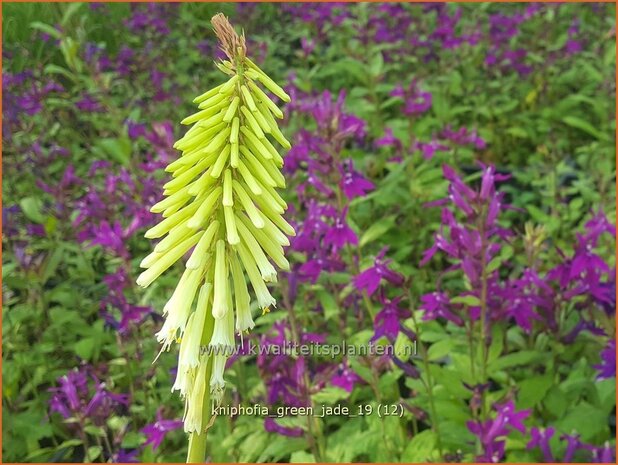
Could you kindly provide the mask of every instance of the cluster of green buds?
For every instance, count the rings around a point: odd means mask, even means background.
[[[276,120],[284,115],[261,86],[285,102],[290,102],[289,96],[253,62],[247,57],[244,35],[238,35],[225,17],[220,13],[211,21],[228,60],[217,63],[217,67],[230,77],[228,81],[193,99],[200,111],[184,119],[181,124],[194,124],[174,146],[183,154],[166,168],[174,178],[163,186],[165,198],[151,208],[152,212],[161,213],[164,219],[145,234],[147,238],[162,238],[139,266],[145,269],[136,282],[145,288],[193,248],[177,287],[164,308],[165,322],[156,336],[165,352],[176,342],[180,345],[177,377],[171,390],[178,390],[185,400],[184,431],[198,433],[205,431],[209,405],[204,405],[209,396],[220,401],[225,386],[223,375],[225,364],[235,345],[235,336],[253,328],[252,301],[247,284],[247,277],[255,294],[257,305],[264,313],[276,303],[265,283],[277,282],[277,272],[272,263],[285,270],[290,269],[282,248],[290,244],[287,236],[295,234],[294,229],[282,216],[288,206],[275,189],[285,187],[285,180],[280,170],[284,162],[273,142],[289,150],[290,144],[278,128]]]

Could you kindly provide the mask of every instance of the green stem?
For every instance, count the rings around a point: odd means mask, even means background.
[[[443,457],[443,451],[439,426],[433,391],[433,377],[431,373],[429,360],[427,350],[421,340],[421,328],[417,321],[412,303],[412,294],[408,288],[408,296],[411,313],[417,340],[419,341],[420,350],[427,379],[425,383],[421,375],[420,381],[425,385],[429,402],[432,428],[436,436],[436,443],[440,456]]]
[[[205,432],[201,434],[191,433],[189,439],[189,447],[187,459],[187,463],[201,463],[205,461],[206,451],[207,437],[207,433]]]
[[[487,355],[488,353],[486,340],[487,336],[486,331],[486,322],[488,309],[487,302],[488,285],[487,264],[487,252],[488,246],[485,239],[485,231],[484,226],[486,219],[486,215],[482,215],[482,224],[479,232],[482,238],[481,249],[482,256],[481,259],[481,295],[480,299],[481,303],[480,328],[481,362],[481,383],[487,382]],[[485,399],[485,391],[483,389],[481,409],[481,413],[483,420],[487,418],[487,411]]]
[[[308,443],[311,450],[317,463],[321,463],[325,453],[325,440],[319,420],[319,419],[311,415],[306,416],[308,432]],[[301,330],[299,326],[297,317],[292,303],[289,301],[287,289],[283,289],[283,297],[284,307],[287,309],[290,321],[290,327],[294,344],[300,344],[300,334]],[[303,371],[303,382],[307,404],[313,408],[313,401],[310,392],[310,381],[307,370]]]
[[[198,433],[194,432],[189,434],[189,443],[186,463],[201,463],[205,462],[207,443],[207,430],[211,427],[210,423],[215,420],[211,418],[211,398],[210,389],[208,381],[211,377],[213,366],[213,357],[208,358],[205,376],[207,381],[202,404],[202,432]],[[214,329],[214,318],[211,312],[208,312],[204,323],[204,327],[200,343],[201,347],[207,346],[211,340]],[[211,282],[211,275],[206,281]]]
[[[204,429],[202,433],[191,433],[189,437],[189,445],[186,463],[201,463],[205,462],[207,445],[207,433],[208,425],[211,419],[211,401],[210,390],[208,386],[206,386],[203,401],[202,419],[203,429]],[[206,379],[210,380],[212,369],[212,359],[209,359],[206,371]]]

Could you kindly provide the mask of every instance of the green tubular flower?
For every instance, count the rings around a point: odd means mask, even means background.
[[[164,198],[150,209],[165,218],[145,234],[146,238],[161,239],[139,266],[146,268],[136,282],[145,288],[193,248],[177,287],[164,308],[165,323],[156,336],[164,351],[179,342],[179,368],[172,390],[178,390],[185,400],[184,431],[200,434],[206,427],[204,402],[209,393],[219,401],[225,385],[223,375],[226,359],[234,343],[235,331],[240,334],[254,327],[248,281],[253,289],[257,305],[265,312],[276,303],[265,283],[277,282],[277,273],[273,263],[283,269],[290,269],[282,248],[290,244],[286,235],[295,235],[294,230],[282,216],[287,206],[275,189],[285,187],[285,180],[280,170],[284,161],[273,143],[289,149],[290,145],[276,125],[283,113],[259,86],[264,87],[285,102],[289,102],[289,96],[247,57],[244,36],[238,36],[223,15],[213,17],[214,29],[229,60],[217,64],[218,68],[230,77],[228,81],[195,98],[200,110],[181,121],[193,125],[174,145],[183,154],[166,168],[173,178],[164,185]],[[227,348],[228,352],[213,349]]]

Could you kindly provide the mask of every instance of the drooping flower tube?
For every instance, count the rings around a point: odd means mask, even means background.
[[[281,170],[284,161],[275,145],[288,149],[290,145],[275,122],[284,116],[267,92],[288,103],[291,99],[281,88],[247,57],[244,35],[239,36],[224,16],[218,13],[211,21],[227,59],[216,65],[228,77],[228,81],[194,98],[199,110],[181,122],[192,126],[174,146],[183,154],[166,168],[173,178],[164,185],[163,199],[152,207],[150,211],[163,214],[162,221],[145,233],[147,238],[161,239],[140,265],[146,269],[137,280],[140,286],[147,287],[192,249],[178,284],[164,308],[165,322],[156,336],[164,352],[177,342],[180,346],[177,378],[172,389],[178,390],[185,401],[184,428],[186,432],[201,434],[208,428],[209,395],[220,401],[224,388],[223,367],[234,346],[235,333],[241,334],[254,326],[251,310],[252,297],[264,312],[276,304],[266,284],[278,281],[275,265],[283,269],[290,269],[282,248],[290,244],[287,236],[295,235],[294,229],[282,216],[288,206],[276,190],[286,186]]]

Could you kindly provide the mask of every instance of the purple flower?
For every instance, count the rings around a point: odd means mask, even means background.
[[[307,37],[302,37],[301,40],[301,47],[303,51],[305,57],[308,57],[314,50],[317,44],[315,40],[306,38]]]
[[[494,409],[497,413],[495,419],[489,419],[483,422],[479,421],[467,421],[467,427],[474,435],[478,437],[483,448],[483,454],[477,457],[479,461],[495,463],[501,460],[504,456],[505,440],[510,430],[516,430],[524,434],[526,430],[523,422],[530,414],[530,410],[525,410],[516,412],[514,402],[510,400],[501,405],[494,405]]]
[[[439,318],[444,318],[459,326],[462,326],[464,322],[460,317],[451,311],[450,300],[447,294],[443,292],[434,292],[423,295],[421,298],[422,303],[419,308],[424,311],[423,316],[423,320],[433,320]]]
[[[133,33],[150,34],[161,36],[169,34],[170,30],[167,23],[176,8],[176,5],[151,3],[131,6],[131,16],[124,23]]]
[[[129,278],[126,268],[120,267],[115,273],[105,276],[103,280],[107,286],[109,291],[100,303],[100,311],[107,324],[116,329],[122,335],[126,334],[138,323],[144,320],[145,316],[153,313],[150,307],[132,305],[127,299],[124,291],[132,286],[133,280]],[[119,321],[113,314],[112,309],[115,309],[120,312],[121,316]]]
[[[391,128],[385,128],[383,136],[375,141],[374,144],[377,147],[393,147],[400,152],[402,149],[402,143],[399,139],[395,137]]]
[[[88,94],[83,97],[75,104],[77,108],[81,111],[90,113],[103,111],[103,107],[100,104],[98,100],[91,95]]]
[[[129,398],[128,394],[116,394],[109,391],[107,389],[106,383],[101,382],[96,385],[95,395],[94,393],[84,412],[85,416],[103,419],[107,419],[112,411],[120,406],[128,406]]]
[[[395,341],[400,330],[401,326],[401,321],[410,316],[410,311],[406,308],[401,308],[399,305],[403,297],[397,297],[391,300],[390,300],[381,295],[381,302],[383,306],[382,310],[376,314],[374,322],[375,331],[371,341],[376,341],[384,336],[391,342]]]
[[[366,192],[374,189],[374,184],[368,180],[353,168],[353,163],[351,160],[347,160],[347,162],[343,164],[342,176],[340,186],[342,190],[348,199],[351,200],[357,197],[363,197],[368,194]]]
[[[569,55],[573,55],[580,52],[583,48],[581,42],[577,40],[569,39],[566,43],[564,47],[564,51]]]
[[[476,130],[470,130],[466,127],[462,127],[458,130],[453,130],[450,125],[447,125],[440,134],[440,138],[448,140],[458,145],[473,145],[476,149],[481,150],[486,148],[486,142],[478,135]]]
[[[601,364],[596,365],[593,367],[599,371],[596,379],[603,380],[601,379],[616,378],[616,341],[617,340],[613,339],[608,342],[606,346],[601,352]]]
[[[126,123],[128,135],[130,139],[135,140],[142,136],[146,135],[146,128],[144,124],[134,122],[130,120],[127,120]]]
[[[88,380],[86,372],[75,369],[69,372],[57,380],[59,387],[55,388],[50,388],[49,391],[54,394],[50,400],[50,411],[60,413],[66,419],[71,417],[78,413],[82,406],[82,398],[86,396],[88,392]]]
[[[346,361],[339,364],[336,372],[331,379],[331,384],[342,388],[351,393],[356,383],[362,380],[349,366],[348,362]]]
[[[53,394],[49,402],[51,412],[59,412],[65,419],[74,418],[81,422],[88,417],[96,425],[101,426],[105,423],[113,411],[128,406],[129,398],[128,394],[116,394],[109,391],[105,383],[101,382],[94,375],[90,375],[95,384],[95,391],[91,397],[88,385],[88,373],[92,368],[85,365],[78,370],[76,368],[58,379],[59,387],[50,388],[49,392]]]
[[[604,446],[600,447],[590,446],[586,447],[592,452],[592,458],[593,462],[598,463],[615,463],[615,447],[612,447],[607,441]]]
[[[346,244],[357,245],[358,243],[358,238],[352,229],[348,226],[346,221],[347,211],[347,206],[339,217],[337,215],[333,226],[329,228],[324,237],[324,245],[332,247],[333,251],[337,251],[343,248]]]
[[[385,246],[375,258],[373,266],[365,270],[354,278],[354,284],[358,290],[365,290],[370,297],[378,289],[381,279],[383,278],[395,286],[401,286],[404,281],[404,276],[389,269],[388,266],[392,260],[384,260],[384,257],[388,248]]]
[[[432,104],[432,95],[431,92],[421,91],[416,81],[414,79],[410,84],[406,90],[401,84],[397,85],[393,91],[389,94],[394,97],[399,97],[403,99],[404,103],[403,113],[406,115],[416,115],[423,114],[431,108]]]
[[[115,221],[113,225],[110,225],[107,221],[103,221],[97,226],[93,227],[91,231],[93,234],[90,244],[91,246],[100,245],[119,256],[124,257],[128,257],[129,255],[124,239],[122,226],[119,221]]]
[[[138,449],[132,450],[133,451],[128,451],[124,449],[121,449],[112,456],[111,462],[116,463],[139,463],[138,457],[139,451]]]
[[[551,451],[549,443],[550,439],[555,435],[555,429],[551,427],[545,429],[541,428],[533,427],[530,432],[531,432],[531,440],[527,443],[526,448],[531,449],[539,447],[543,455],[544,461],[550,463],[555,461],[554,457]]]
[[[420,150],[422,153],[424,159],[428,160],[432,159],[436,152],[441,151],[445,151],[450,148],[436,140],[432,140],[426,143],[417,141],[413,144],[413,150]]]
[[[303,435],[303,430],[298,427],[285,427],[280,425],[272,418],[269,417],[264,420],[264,428],[267,432],[274,433],[289,437],[299,437]]]
[[[580,449],[583,445],[580,440],[578,434],[564,434],[560,436],[560,441],[567,441],[567,446],[562,461],[566,463],[571,462],[575,453]]]
[[[158,448],[168,432],[182,428],[183,423],[182,420],[165,420],[162,416],[162,408],[158,408],[156,416],[156,422],[147,425],[140,431],[145,434],[147,439],[143,446],[151,444],[154,451]]]

